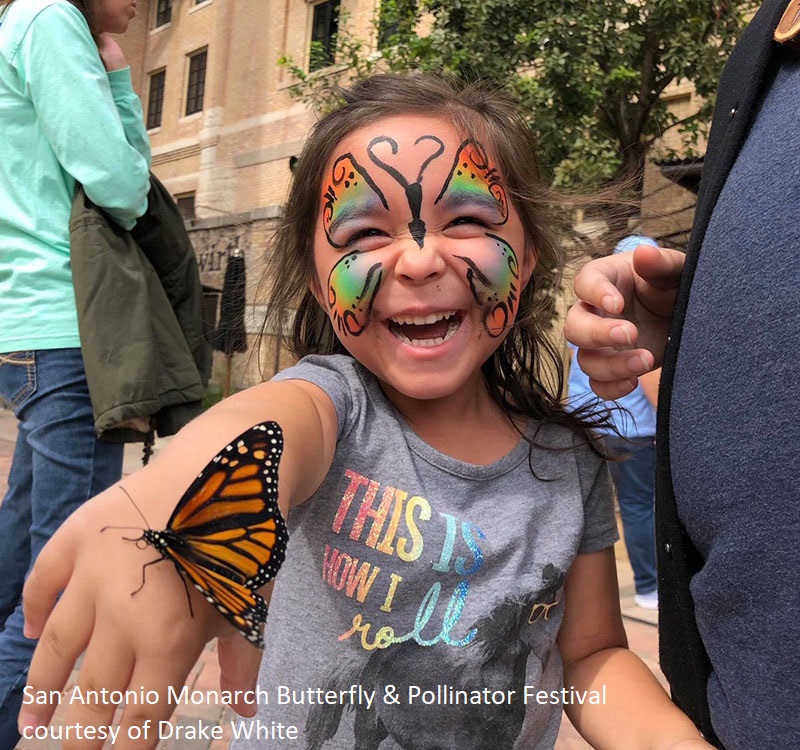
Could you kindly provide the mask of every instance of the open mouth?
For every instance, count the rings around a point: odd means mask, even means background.
[[[460,327],[462,314],[457,311],[445,311],[424,316],[398,316],[388,319],[388,327],[391,333],[402,342],[408,345],[420,347],[430,347],[442,344],[451,338]]]

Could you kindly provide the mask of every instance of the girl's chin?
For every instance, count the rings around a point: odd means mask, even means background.
[[[444,401],[461,391],[461,386],[444,383],[437,379],[437,382],[431,382],[431,376],[420,376],[418,377],[407,377],[399,381],[391,377],[387,378],[379,378],[383,389],[389,399],[394,402],[399,398],[405,400],[420,402]]]

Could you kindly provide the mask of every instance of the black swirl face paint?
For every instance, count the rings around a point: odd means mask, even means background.
[[[329,244],[335,248],[341,248],[345,245],[335,242],[332,236],[339,225],[359,212],[364,212],[365,208],[379,205],[388,212],[389,208],[386,198],[365,169],[359,164],[351,153],[346,153],[337,158],[332,167],[330,179],[324,187],[322,202],[322,224]]]
[[[500,213],[498,225],[505,224],[508,218],[508,204],[506,193],[497,170],[490,162],[483,146],[472,139],[467,139],[461,144],[448,177],[435,201],[436,205],[445,199],[457,197],[463,201],[471,196],[477,200],[484,198],[487,194],[493,198]]]
[[[331,270],[328,280],[328,302],[331,318],[337,333],[344,336],[350,335],[357,336],[363,332],[370,317],[375,296],[382,280],[382,263],[372,261],[368,254],[353,251],[344,256]]]
[[[516,254],[513,249],[503,238],[487,232],[486,237],[493,241],[493,252],[486,257],[481,265],[468,256],[455,256],[466,264],[466,277],[476,303],[485,309],[484,327],[489,335],[495,337],[500,336],[511,323],[516,313],[519,291],[519,267]]]
[[[409,182],[398,169],[386,162],[375,153],[376,146],[387,143],[390,147],[392,156],[396,156],[398,152],[398,147],[395,140],[387,136],[378,136],[371,141],[367,150],[369,156],[373,163],[388,173],[404,188],[412,218],[408,226],[411,235],[422,250],[424,242],[426,227],[421,218],[422,195],[422,181],[424,172],[431,162],[441,156],[445,149],[444,143],[438,137],[431,135],[424,135],[415,140],[415,147],[421,144],[431,147],[431,153],[425,157],[413,182]]]
[[[503,238],[488,231],[484,234],[491,243],[489,253],[471,257],[456,255],[466,266],[466,277],[476,303],[485,308],[484,327],[491,337],[500,336],[515,316],[519,292],[519,265],[517,256],[512,246]],[[495,224],[499,226],[507,222],[509,213],[507,197],[497,169],[492,165],[483,146],[472,139],[467,139],[461,144],[449,175],[436,200],[436,204],[447,201],[461,205],[484,202],[488,194],[493,200],[499,215]]]

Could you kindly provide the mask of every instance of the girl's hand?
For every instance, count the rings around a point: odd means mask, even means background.
[[[144,548],[122,537],[137,538],[143,522],[119,487],[112,487],[77,510],[43,549],[27,581],[23,594],[27,636],[40,638],[29,673],[27,694],[50,696],[63,689],[80,654],[85,653],[76,686],[82,690],[135,691],[139,695],[158,693],[154,704],[128,701],[120,720],[116,750],[151,748],[158,743],[155,722],[168,719],[174,707],[168,703],[169,687],[178,693],[208,640],[220,636],[218,656],[222,672],[221,687],[229,691],[254,689],[261,653],[237,632],[189,585],[194,617],[190,613],[184,581],[168,560],[146,567],[144,587],[137,591],[142,582],[142,566],[159,558],[154,548]],[[108,699],[96,706],[67,701],[66,724],[100,727],[112,725],[116,706]],[[20,728],[47,725],[58,703],[48,703],[23,705],[20,715]],[[128,739],[128,728],[149,721],[148,741]],[[255,706],[243,703],[233,707],[243,715],[252,715]],[[62,745],[67,750],[88,745],[72,738]],[[132,527],[129,531],[103,527],[122,524]],[[149,519],[152,508],[144,511]]]
[[[40,639],[29,672],[27,696],[50,695],[63,690],[78,657],[85,651],[77,685],[81,690],[136,691],[137,696],[155,690],[155,704],[127,701],[121,717],[114,750],[148,750],[158,743],[155,722],[168,719],[174,707],[168,704],[169,688],[179,692],[206,643],[217,636],[221,688],[238,698],[233,707],[243,717],[255,714],[253,693],[262,653],[239,633],[192,585],[187,588],[172,562],[162,561],[156,549],[136,541],[146,524],[157,530],[165,529],[177,501],[222,446],[260,421],[275,420],[283,429],[285,450],[280,463],[281,509],[285,517],[292,502],[303,502],[321,484],[333,461],[338,423],[334,404],[318,387],[300,381],[264,383],[229,398],[183,428],[144,469],[123,478],[124,493],[118,484],[87,502],[66,521],[41,552],[23,590],[27,636]],[[111,726],[116,705],[67,704],[65,724],[95,727]],[[57,704],[23,703],[19,726],[43,726],[50,721]],[[151,722],[147,741],[128,739],[128,728]],[[103,745],[71,738],[63,744],[64,750],[85,750]],[[188,590],[194,617],[189,613]]]
[[[108,72],[125,68],[128,64],[124,54],[119,44],[113,36],[103,31],[99,36],[98,48],[100,56],[105,68]]]

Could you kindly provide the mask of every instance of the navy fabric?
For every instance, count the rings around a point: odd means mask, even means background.
[[[796,271],[800,231],[795,208],[800,204],[800,131],[797,126],[800,103],[800,63],[787,59],[770,86],[752,128],[714,208],[694,276],[676,368],[671,401],[670,446],[672,477],[680,517],[705,562],[690,585],[699,629],[712,664],[708,695],[714,729],[728,750],[762,747],[800,747],[800,720],[796,706],[800,688],[800,633],[798,628],[800,555],[798,511],[800,468],[798,461],[800,394],[800,291]]]

